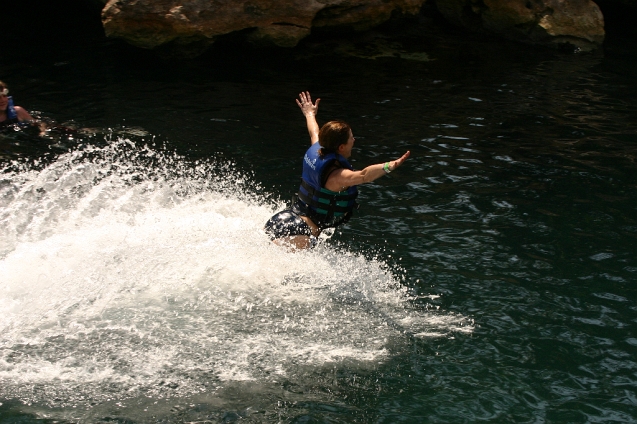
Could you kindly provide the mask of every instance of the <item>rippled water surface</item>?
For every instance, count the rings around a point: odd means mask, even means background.
[[[10,48],[0,59],[0,79],[9,83],[16,102],[43,118],[78,129],[72,133],[52,132],[41,138],[32,130],[0,133],[0,422],[634,422],[637,418],[637,123],[637,51],[631,38],[610,37],[603,50],[592,54],[568,54],[533,49],[496,40],[468,41],[456,33],[386,35],[383,31],[353,38],[313,41],[286,53],[221,46],[198,60],[164,61],[88,33],[33,56],[27,48]],[[260,228],[269,216],[287,203],[298,186],[302,156],[308,144],[304,120],[293,100],[302,89],[321,99],[319,122],[340,118],[352,123],[356,142],[352,162],[357,168],[395,158],[408,149],[413,155],[400,170],[362,188],[359,216],[313,251],[293,254],[271,245]]]

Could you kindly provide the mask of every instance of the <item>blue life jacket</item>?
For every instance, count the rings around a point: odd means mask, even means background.
[[[8,95],[8,103],[6,111],[7,119],[1,122],[0,121],[0,125],[6,126],[9,125],[14,124],[19,122],[19,120],[15,108],[12,97]]]
[[[355,200],[358,195],[357,186],[352,186],[342,192],[334,192],[323,187],[328,175],[324,174],[331,169],[336,161],[341,167],[353,170],[349,162],[342,155],[334,153],[326,153],[322,157],[319,153],[321,145],[316,141],[306,152],[304,157],[302,179],[298,194],[299,200],[305,204],[308,217],[321,229],[338,226],[348,221],[357,205]]]
[[[8,96],[8,106],[6,112],[8,121],[9,120],[18,119],[17,112],[16,112],[12,96]]]

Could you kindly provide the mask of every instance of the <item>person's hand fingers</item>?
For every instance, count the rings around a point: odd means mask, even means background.
[[[317,101],[313,105],[309,91],[306,92],[303,92],[299,93],[299,99],[295,99],[298,106],[302,109],[310,108],[314,108],[315,112],[318,108],[319,102],[320,102],[320,98],[315,100]]]
[[[410,156],[410,151],[408,151],[400,158],[394,161],[394,165],[393,168],[390,169],[393,170],[402,165],[406,159]]]

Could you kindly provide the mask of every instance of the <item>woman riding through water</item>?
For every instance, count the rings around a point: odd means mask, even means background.
[[[371,182],[391,172],[403,164],[410,154],[409,150],[398,159],[380,164],[371,165],[359,171],[355,171],[348,161],[355,141],[350,126],[342,121],[331,121],[319,128],[316,119],[320,98],[313,104],[309,92],[302,92],[296,101],[306,119],[307,127],[310,136],[311,144],[304,157],[302,179],[297,200],[292,208],[275,214],[265,225],[265,231],[276,244],[289,246],[299,249],[305,249],[314,246],[322,230],[339,226],[347,222],[357,207],[356,199],[358,185]]]

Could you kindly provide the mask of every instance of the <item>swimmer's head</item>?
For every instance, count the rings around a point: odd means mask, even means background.
[[[319,133],[319,141],[318,141],[322,148],[320,153],[322,154],[338,152],[339,146],[348,143],[351,132],[351,127],[346,122],[338,120],[328,122],[321,127]]]

